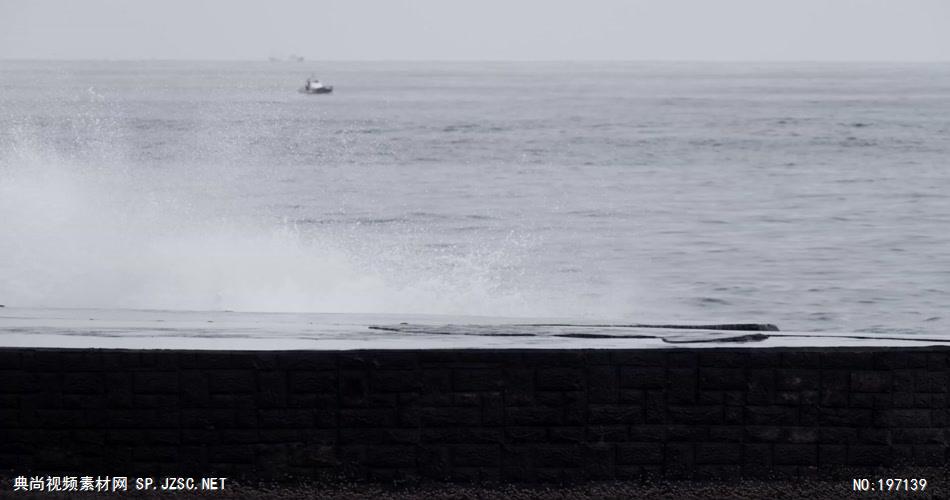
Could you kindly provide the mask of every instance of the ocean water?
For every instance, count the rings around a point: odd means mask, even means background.
[[[0,62],[0,305],[32,307],[439,314],[577,318],[588,320],[774,322],[785,330],[947,333],[950,316],[950,65],[822,64],[500,63]],[[332,96],[310,96],[296,92],[311,73],[337,88]]]

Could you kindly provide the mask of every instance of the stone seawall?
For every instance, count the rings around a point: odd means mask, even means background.
[[[430,350],[249,352],[0,348],[0,469],[17,474],[52,472],[75,474],[185,474],[256,478],[341,475],[362,479],[426,478],[440,480],[556,481],[582,479],[762,477],[808,475],[853,467],[941,466],[947,463],[950,411],[948,392],[950,348],[703,349],[631,350]]]

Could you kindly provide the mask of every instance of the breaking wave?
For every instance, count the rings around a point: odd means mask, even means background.
[[[359,232],[300,226],[289,220],[228,214],[216,200],[228,200],[206,184],[191,192],[169,188],[166,171],[122,167],[108,154],[99,162],[64,158],[22,140],[0,152],[0,303],[26,307],[135,308],[154,309],[513,315],[546,315],[557,311],[533,301],[512,279],[518,274],[519,245],[514,241],[505,248],[479,248],[462,251],[435,249],[423,253],[417,246],[396,244],[362,226]]]

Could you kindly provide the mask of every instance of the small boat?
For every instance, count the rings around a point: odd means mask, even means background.
[[[304,87],[300,89],[300,93],[313,94],[327,94],[333,92],[333,86],[325,85],[316,79],[310,78],[309,80],[308,78]]]

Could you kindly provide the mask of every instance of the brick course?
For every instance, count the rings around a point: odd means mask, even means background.
[[[359,478],[419,477],[442,480],[534,480],[625,479],[650,476],[706,478],[726,476],[807,475],[839,468],[946,464],[950,435],[949,395],[950,349],[827,348],[823,349],[513,350],[355,351],[339,352],[234,352],[34,349],[0,349],[0,469],[16,473],[225,475],[264,478],[287,475],[347,474]]]

